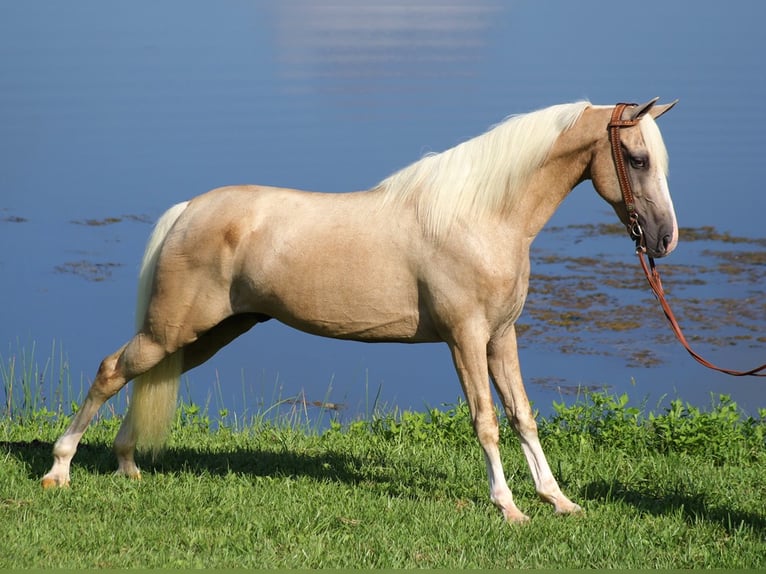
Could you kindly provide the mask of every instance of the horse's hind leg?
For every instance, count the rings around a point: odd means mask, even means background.
[[[505,408],[505,412],[520,440],[523,452],[530,468],[538,495],[541,499],[553,505],[556,513],[563,514],[577,513],[583,510],[563,494],[550,468],[539,440],[536,423],[522,381],[518,357],[515,331],[512,327],[504,336],[490,342],[488,346],[488,361],[489,371]]]
[[[242,314],[232,316],[224,320],[178,351],[181,359],[180,372],[185,372],[205,362],[223,347],[248,330],[257,323],[266,320],[270,317],[254,314]],[[139,429],[135,425],[129,413],[121,426],[114,443],[114,450],[117,456],[118,466],[117,473],[133,478],[140,478],[140,472],[135,462],[135,453]]]
[[[46,488],[57,486],[67,486],[70,481],[70,464],[83,434],[100,407],[138,373],[148,370],[166,355],[160,346],[150,341],[142,335],[137,335],[126,345],[104,359],[83,403],[65,432],[56,442],[53,449],[54,462],[52,468],[42,479],[42,486]],[[129,348],[140,349],[140,356],[133,355],[133,361],[126,361],[126,352]]]
[[[271,318],[262,314],[250,313],[246,314],[239,314],[228,317],[203,334],[194,342],[184,347],[182,372],[185,372],[203,363],[209,359],[222,348],[253,327],[257,323],[266,321]]]

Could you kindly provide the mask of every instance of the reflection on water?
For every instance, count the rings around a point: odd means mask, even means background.
[[[451,0],[414,3],[410,1],[377,2],[348,0],[339,2],[325,3],[304,0],[281,3],[275,8],[277,57],[281,78],[298,80],[292,86],[298,89],[309,89],[313,86],[306,80],[333,81],[335,91],[343,87],[355,92],[371,92],[394,89],[419,89],[435,78],[446,77],[475,78],[475,65],[480,59],[487,43],[487,30],[501,9],[496,2]]]
[[[0,353],[5,357],[36,340],[41,349],[56,339],[68,353],[74,381],[91,378],[99,361],[130,337],[137,267],[153,220],[173,203],[226,183],[261,183],[327,191],[366,189],[426,152],[446,149],[481,132],[507,115],[586,97],[598,104],[660,97],[682,102],[660,122],[672,160],[670,184],[681,225],[688,230],[712,226],[720,235],[683,241],[671,258],[661,261],[666,286],[697,346],[717,363],[737,367],[764,362],[763,249],[760,134],[766,132],[766,107],[751,104],[766,99],[762,60],[766,39],[759,29],[766,4],[697,3],[692,14],[682,3],[644,2],[639,20],[633,6],[595,2],[407,1],[267,1],[209,5],[171,0],[163,3],[135,2],[122,6],[98,2],[7,2],[0,4],[0,270],[3,274]],[[572,389],[606,385],[652,403],[667,393],[706,405],[709,392],[728,392],[751,412],[766,402],[763,385],[705,372],[670,339],[658,307],[641,283],[630,240],[599,232],[615,218],[587,184],[574,191],[533,246],[533,285],[523,320],[522,362],[531,398],[542,411]],[[219,380],[224,404],[305,393],[308,401],[346,403],[351,417],[380,389],[383,402],[414,408],[455,400],[460,390],[444,345],[370,345],[317,339],[271,323],[259,326],[189,376],[191,395],[204,403]],[[637,51],[607,50],[605,32],[616,21],[621,22],[621,38]],[[572,226],[586,224],[598,234]]]

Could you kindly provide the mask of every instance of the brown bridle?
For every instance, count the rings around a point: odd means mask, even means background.
[[[693,350],[686,339],[676,318],[665,296],[659,273],[651,256],[647,255],[643,231],[640,225],[635,206],[635,202],[622,148],[620,137],[620,128],[636,126],[641,119],[641,115],[626,120],[621,118],[626,107],[634,107],[637,104],[619,103],[614,108],[608,128],[612,152],[623,200],[627,211],[628,219],[626,224],[629,235],[636,243],[636,252],[647,280],[654,294],[658,300],[669,323],[676,337],[690,355],[698,362],[708,368],[733,376],[766,376],[762,371],[766,370],[766,364],[749,370],[743,371],[721,368],[708,361]],[[645,259],[645,254],[648,259],[648,265]]]
[[[622,116],[626,107],[632,107],[637,104],[619,103],[614,108],[608,127],[613,158],[623,199],[628,217],[627,227],[630,237],[636,241],[638,250],[645,251],[643,232],[640,225],[635,207],[635,203],[631,185],[625,162],[620,136],[620,128],[637,126],[642,116],[623,120]]]

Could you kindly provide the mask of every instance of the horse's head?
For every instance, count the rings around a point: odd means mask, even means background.
[[[656,105],[656,98],[645,104],[625,107],[621,114],[613,108],[603,109],[603,118],[612,120],[601,124],[600,133],[590,168],[590,175],[594,186],[599,194],[612,205],[621,221],[630,229],[632,235],[636,233],[642,234],[641,240],[648,254],[653,257],[662,257],[668,254],[676,247],[678,239],[678,226],[666,179],[668,163],[667,153],[655,119],[670,109],[676,102],[664,105]],[[628,184],[619,181],[621,169]],[[619,167],[620,161],[624,168]]]

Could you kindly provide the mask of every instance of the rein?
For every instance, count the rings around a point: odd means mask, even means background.
[[[766,364],[749,370],[742,371],[718,367],[707,360],[693,350],[687,340],[665,296],[659,273],[651,256],[647,255],[648,265],[645,259],[646,251],[644,235],[638,219],[631,185],[626,166],[620,138],[620,128],[636,126],[642,116],[625,120],[621,118],[625,108],[635,106],[635,104],[619,103],[614,108],[608,128],[614,162],[622,195],[628,214],[628,222],[626,226],[630,237],[636,241],[636,253],[639,259],[642,269],[655,296],[658,300],[675,336],[687,351],[697,362],[710,369],[733,376],[753,376],[766,377]]]

